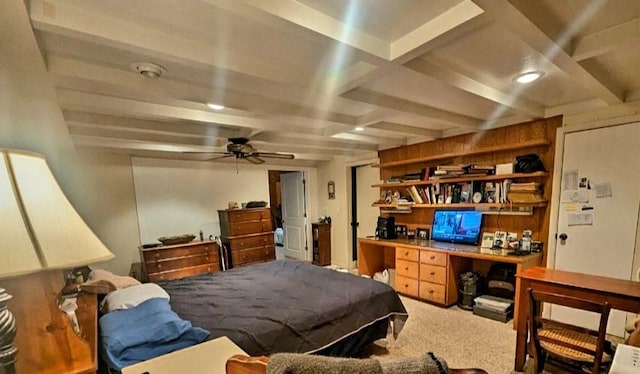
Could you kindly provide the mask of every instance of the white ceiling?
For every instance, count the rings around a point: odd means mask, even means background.
[[[247,137],[258,151],[295,153],[296,160],[268,162],[312,165],[341,156],[356,156],[391,147],[535,119],[621,104],[640,99],[640,1],[630,0],[354,0],[33,0],[29,2],[32,26],[58,93],[58,101],[76,146],[136,156],[199,159],[209,156],[183,152],[224,151],[229,137]],[[168,72],[158,79],[143,78],[129,67],[140,60],[163,66]],[[526,86],[513,82],[514,75],[530,70],[544,70],[543,78]],[[208,101],[223,104],[227,108],[216,112],[205,105]],[[354,131],[355,126],[365,127],[363,132]]]

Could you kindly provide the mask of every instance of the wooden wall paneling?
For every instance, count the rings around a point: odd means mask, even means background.
[[[447,164],[463,163],[494,164],[515,162],[516,156],[532,153],[539,155],[548,173],[546,177],[519,178],[518,182],[537,181],[543,183],[543,195],[547,201],[551,200],[556,130],[562,123],[562,117],[558,116],[489,130],[384,150],[379,152],[381,180],[386,180],[392,176],[418,172],[423,168]],[[533,239],[545,242],[548,236],[550,217],[550,205],[533,209],[533,214],[528,216],[501,214],[498,222],[498,215],[485,215],[483,227],[483,231],[492,232],[500,230],[516,232],[520,238],[524,229],[531,229]],[[405,225],[410,229],[421,227],[431,228],[434,208],[413,208],[411,214],[392,214],[396,219],[396,223]],[[414,160],[426,157],[436,157],[448,154],[455,154],[455,157],[384,167],[386,163]],[[522,148],[515,147],[512,149],[483,153],[482,149],[490,149],[513,143],[528,145]],[[399,187],[401,194],[406,195],[405,188]],[[543,143],[545,145],[530,145]],[[451,208],[456,208],[454,203]],[[546,244],[544,250],[546,254]]]

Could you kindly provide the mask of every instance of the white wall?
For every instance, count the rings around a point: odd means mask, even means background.
[[[114,260],[98,265],[124,274],[128,273],[132,253],[136,254],[138,240],[130,162],[128,157],[93,155],[89,153],[78,153],[74,148],[57,102],[56,94],[37,46],[23,0],[2,1],[0,19],[0,147],[28,150],[44,154],[51,169],[61,187],[78,212],[97,235],[116,256]]]
[[[268,170],[305,170],[307,179],[308,213],[312,220],[318,216],[316,192],[317,178],[317,170],[313,168],[254,165],[247,162],[240,162],[238,172],[234,163],[223,163],[133,158],[133,167],[139,219],[140,235],[143,243],[157,242],[157,237],[190,233],[197,234],[201,229],[206,239],[210,235],[220,235],[219,219],[217,211],[227,209],[229,201],[241,203],[251,201],[269,201]]]

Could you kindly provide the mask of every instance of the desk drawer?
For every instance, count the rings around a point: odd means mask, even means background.
[[[396,250],[396,259],[398,259],[418,262],[419,258],[419,250],[417,249],[407,248],[401,247],[397,247]]]
[[[426,264],[441,266],[447,266],[447,255],[446,253],[430,251],[422,250],[420,252],[420,262]]]
[[[420,281],[420,289],[419,296],[420,298],[438,303],[443,304],[445,303],[446,289],[444,285],[436,284],[424,281]]]
[[[396,274],[407,277],[411,278],[418,279],[418,274],[419,270],[418,263],[404,260],[396,260]]]
[[[216,265],[210,264],[201,265],[188,268],[160,272],[147,275],[149,282],[155,282],[164,280],[168,280],[179,279],[189,276],[197,275],[209,272],[216,272],[220,270],[216,262]]]
[[[275,260],[275,249],[274,245],[269,245],[264,247],[258,248],[248,249],[237,251],[232,251],[233,266],[236,267],[255,262],[264,262],[268,261]]]
[[[407,295],[417,297],[419,296],[418,288],[419,286],[419,282],[418,280],[400,276],[396,274],[396,282],[395,287],[397,292]]]
[[[420,280],[427,281],[433,283],[442,284],[442,285],[446,284],[446,267],[437,266],[425,264],[420,264]]]
[[[187,256],[215,254],[217,257],[218,247],[214,244],[203,244],[201,245],[197,245],[175,248],[164,248],[160,247],[149,250],[144,250],[143,255],[144,261],[147,263],[176,258],[183,258]]]

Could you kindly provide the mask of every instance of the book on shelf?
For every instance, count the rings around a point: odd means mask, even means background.
[[[533,203],[544,202],[545,200],[542,195],[538,192],[515,192],[511,191],[507,193],[507,198],[509,202],[514,203]]]
[[[521,191],[525,192],[530,191],[539,191],[541,187],[540,183],[536,182],[529,182],[525,183],[511,183],[510,190],[515,192],[517,191]]]

